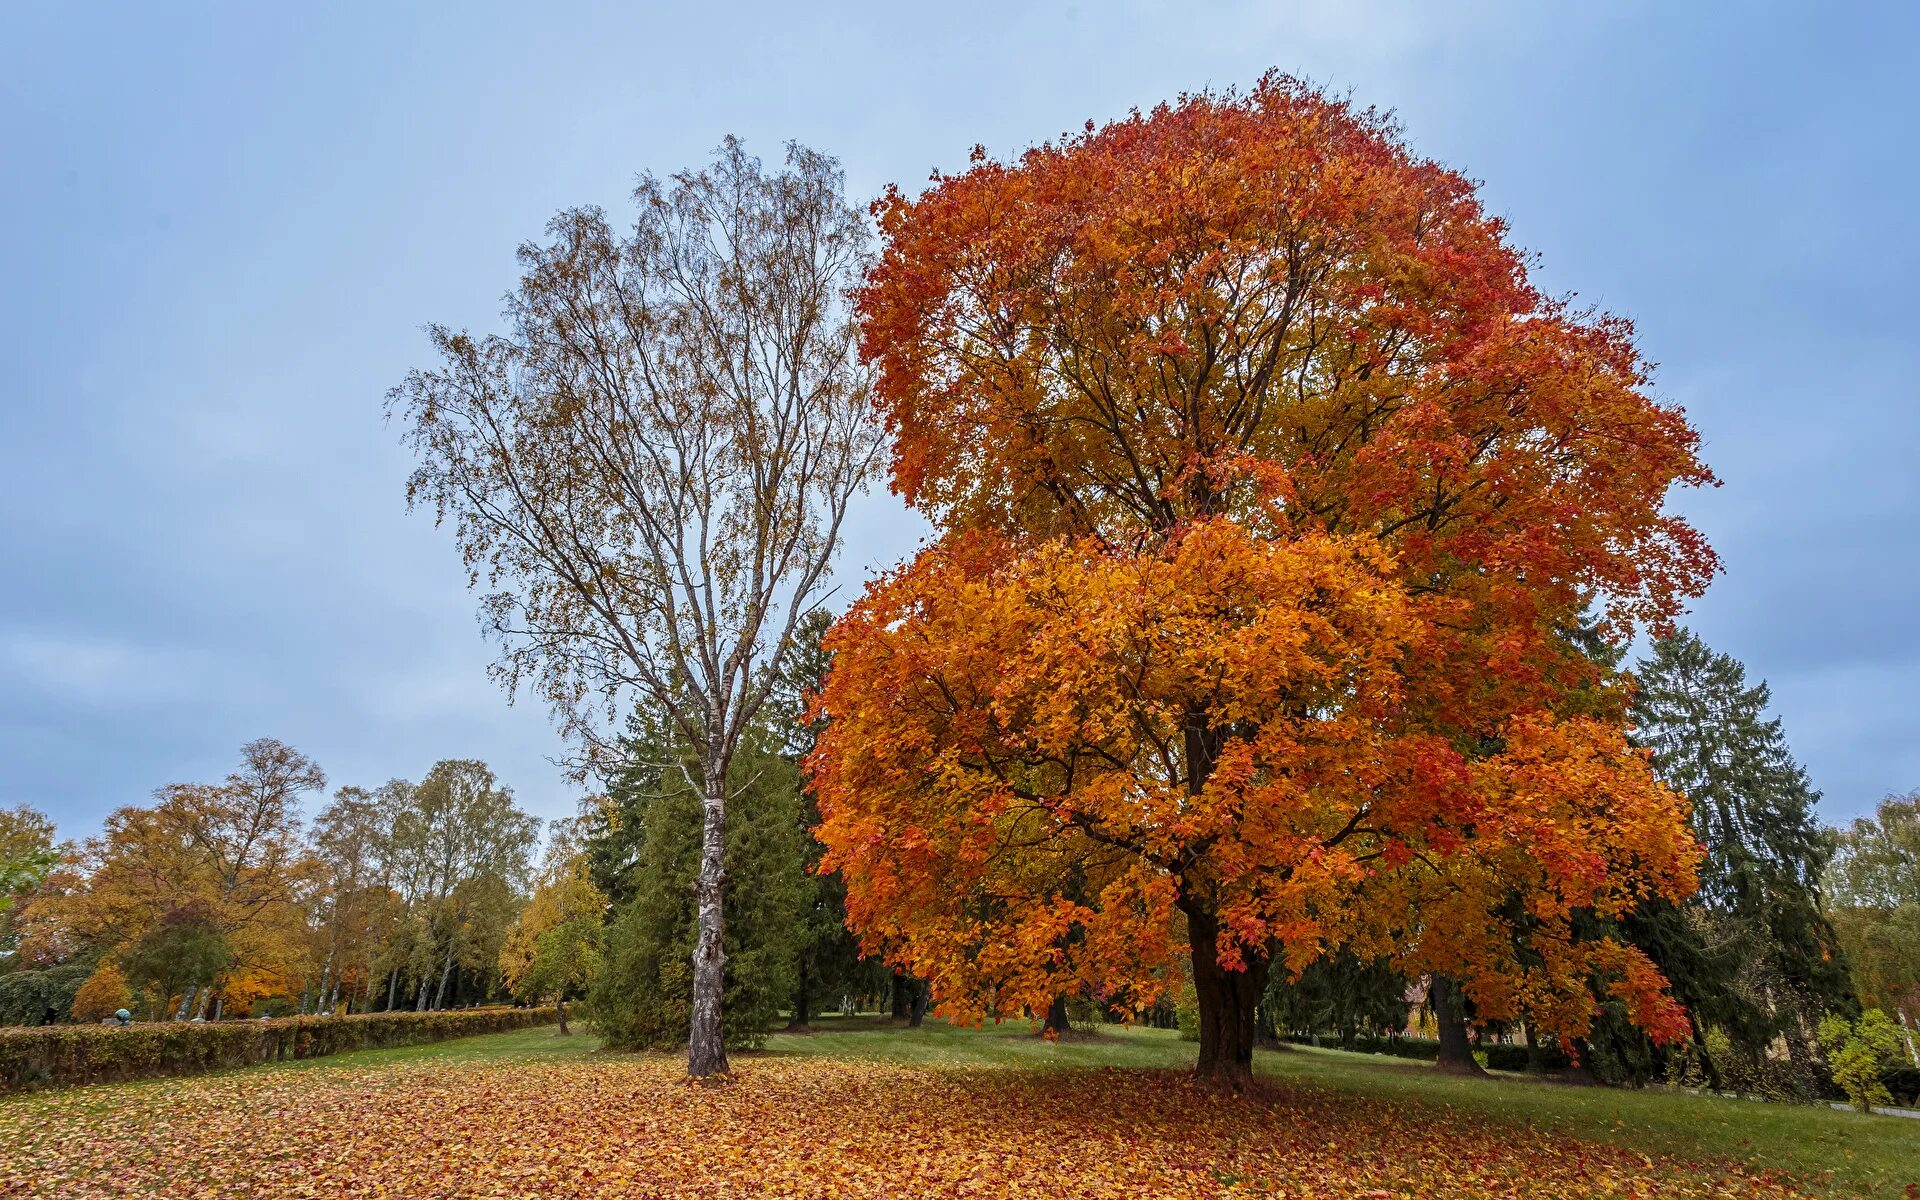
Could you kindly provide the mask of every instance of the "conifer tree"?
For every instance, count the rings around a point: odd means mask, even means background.
[[[1795,1064],[1805,1075],[1809,1056],[1807,1034],[1828,1010],[1853,1011],[1856,1007],[1834,932],[1822,908],[1817,882],[1830,854],[1813,810],[1819,796],[1787,746],[1780,719],[1769,716],[1770,694],[1765,682],[1749,683],[1742,664],[1685,630],[1656,642],[1651,657],[1642,664],[1633,708],[1638,740],[1652,750],[1658,774],[1692,803],[1694,829],[1705,850],[1696,904],[1707,919],[1687,922],[1647,917],[1669,943],[1661,960],[1671,978],[1697,973],[1692,988],[1675,979],[1677,992],[1702,1004],[1704,1016],[1753,1054],[1775,1035],[1784,1035]],[[1686,955],[1696,971],[1675,968]]]
[[[589,834],[588,851],[593,877],[609,880],[608,893],[618,905],[607,931],[605,956],[588,1000],[593,1020],[609,1044],[624,1048],[681,1046],[686,1043],[694,992],[691,964],[697,917],[693,879],[701,864],[702,816],[698,769],[685,748],[658,736],[665,723],[637,720],[628,765],[611,783],[607,804]],[[758,1046],[793,993],[797,942],[808,889],[803,864],[799,773],[762,728],[754,728],[743,742],[727,786],[732,803],[726,830],[723,904],[725,913],[724,1042],[729,1047]]]
[[[792,1028],[805,1028],[820,1005],[850,993],[875,990],[884,978],[883,964],[863,958],[856,936],[846,927],[846,883],[837,871],[821,873],[818,868],[826,850],[811,833],[820,820],[817,805],[810,789],[802,788],[797,809],[806,897],[795,946],[795,988],[791,1002]],[[831,656],[821,644],[833,620],[827,611],[820,608],[801,621],[794,653],[769,699],[766,722],[783,755],[796,764],[804,762],[825,727],[826,717],[810,713],[810,700],[831,666]]]

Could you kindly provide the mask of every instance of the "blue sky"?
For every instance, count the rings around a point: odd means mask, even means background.
[[[961,165],[973,143],[1001,154],[1188,89],[1248,82],[1275,65],[1400,113],[1416,148],[1485,181],[1485,200],[1541,258],[1544,285],[1635,318],[1663,395],[1689,409],[1724,488],[1679,498],[1728,566],[1689,622],[1770,682],[1788,734],[1837,821],[1920,784],[1919,416],[1914,72],[1920,6],[1211,2],[956,5],[8,5],[0,13],[0,644],[0,800],[48,810],[70,836],[166,782],[219,777],[246,739],[274,735],[312,754],[339,785],[421,775],[438,757],[481,756],[543,817],[572,812],[546,712],[496,690],[451,538],[403,508],[407,459],[381,417],[383,392],[427,356],[419,327],[430,320],[489,329],[514,275],[513,248],[560,206],[596,202],[619,212],[636,173],[698,163],[729,132],[768,154],[793,137],[840,156],[857,194]],[[912,548],[918,525],[884,494],[862,508],[841,573],[849,585]]]

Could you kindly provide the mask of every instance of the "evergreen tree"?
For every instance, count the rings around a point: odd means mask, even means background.
[[[1332,1033],[1342,1046],[1352,1046],[1359,1037],[1395,1033],[1406,1027],[1410,1009],[1406,996],[1409,981],[1385,959],[1363,960],[1345,948],[1310,963],[1296,981],[1286,969],[1272,972],[1262,1002],[1262,1019],[1271,1023],[1271,1033]]]
[[[604,812],[588,843],[596,878],[612,871],[617,909],[607,932],[605,957],[588,1001],[593,1020],[610,1045],[624,1048],[681,1046],[686,1042],[692,999],[692,957],[696,915],[693,882],[700,865],[702,821],[701,794],[685,754],[649,756],[663,744],[645,741],[647,724],[640,721],[628,766],[613,780]],[[751,730],[733,762],[725,851],[725,912],[724,1035],[728,1047],[756,1046],[777,1022],[794,989],[796,953],[807,897],[798,769],[761,729]]]
[[[852,992],[875,989],[885,976],[880,964],[863,960],[857,940],[845,923],[845,883],[837,872],[821,874],[817,869],[825,850],[810,832],[820,819],[811,790],[802,789],[799,807],[800,837],[807,896],[796,940],[795,987],[790,1004],[793,1028],[806,1028],[817,1009]],[[809,700],[832,662],[822,642],[833,620],[825,610],[816,610],[801,621],[794,651],[769,699],[765,721],[784,754],[792,763],[802,763],[827,723],[823,716],[808,717]]]
[[[1709,649],[1696,635],[1683,631],[1655,643],[1653,656],[1641,665],[1633,710],[1638,739],[1651,749],[1661,778],[1692,801],[1694,829],[1706,852],[1696,900],[1701,917],[1663,908],[1635,914],[1635,939],[1655,952],[1698,1019],[1718,1025],[1748,1054],[1758,1054],[1775,1035],[1783,1036],[1803,1080],[1810,1077],[1808,1034],[1827,1010],[1857,1010],[1833,929],[1822,909],[1817,883],[1830,853],[1813,811],[1818,795],[1787,747],[1780,721],[1767,715],[1770,699],[1766,683],[1749,684],[1739,661]]]

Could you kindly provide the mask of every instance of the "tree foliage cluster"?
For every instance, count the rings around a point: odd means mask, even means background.
[[[302,804],[326,784],[319,766],[282,742],[264,738],[242,747],[240,766],[219,784],[173,784],[156,791],[152,805],[122,807],[108,817],[100,834],[62,849],[12,913],[0,995],[10,996],[4,1017],[20,1023],[100,1019],[127,1007],[143,1018],[181,1020],[271,1013],[443,1008],[496,993],[499,950],[524,898],[537,825],[478,760],[443,760],[418,784],[396,779],[376,790],[343,786],[307,824]]]
[[[830,863],[845,872],[855,926],[925,975],[950,1013],[970,1018],[1042,1004],[1063,988],[1148,1000],[1189,964],[1199,996],[1202,1072],[1244,1080],[1257,1002],[1270,967],[1296,973],[1332,948],[1456,978],[1482,1014],[1583,1035],[1605,998],[1664,1040],[1685,1036],[1685,1015],[1646,953],[1604,927],[1648,898],[1689,895],[1698,856],[1682,802],[1629,743],[1618,704],[1594,705],[1595,665],[1560,632],[1594,599],[1610,632],[1665,623],[1716,569],[1711,550],[1664,505],[1670,489],[1712,482],[1683,414],[1653,398],[1627,323],[1543,295],[1466,178],[1413,155],[1389,120],[1272,76],[1247,93],[1201,94],[954,175],[879,202],[882,254],[860,296],[862,342],[892,439],[892,483],[941,533],[925,551],[868,590],[836,627],[822,707],[832,719],[813,764]]]

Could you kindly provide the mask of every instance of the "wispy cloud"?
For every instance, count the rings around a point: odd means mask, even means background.
[[[0,634],[0,675],[7,690],[89,707],[122,708],[185,700],[205,691],[210,667],[203,654],[179,647],[144,644],[105,633],[81,631],[17,630]]]

